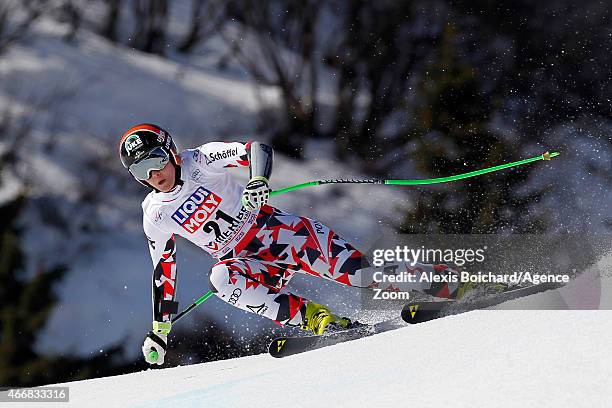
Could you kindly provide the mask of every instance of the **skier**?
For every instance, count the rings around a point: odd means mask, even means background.
[[[269,318],[281,325],[298,326],[317,335],[329,330],[349,328],[353,323],[347,318],[337,316],[327,307],[294,294],[281,292],[296,272],[306,273],[347,285],[363,288],[381,287],[372,279],[376,268],[371,267],[363,254],[329,228],[316,220],[290,214],[268,205],[273,164],[273,149],[262,142],[211,142],[179,153],[171,135],[159,126],[151,124],[139,124],[127,130],[121,138],[119,145],[121,162],[136,180],[152,190],[143,201],[143,226],[154,268],[152,283],[153,330],[148,333],[142,348],[145,359],[149,364],[163,364],[167,343],[167,337],[171,330],[171,315],[177,313],[176,290],[177,281],[175,235],[186,238],[218,260],[209,274],[210,287],[217,297],[235,307]],[[397,283],[382,290],[416,290],[439,297],[458,298],[463,293],[459,283]],[[231,167],[249,167],[250,179],[244,188],[225,170]],[[439,274],[457,273],[445,265],[417,265],[412,269]],[[148,354],[152,349],[158,353],[158,359],[152,362]],[[402,263],[398,267],[409,269],[410,265]]]

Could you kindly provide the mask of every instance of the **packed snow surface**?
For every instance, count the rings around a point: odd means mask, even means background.
[[[70,406],[81,407],[107,406],[120,407],[250,407],[412,407],[603,407],[611,404],[612,362],[610,350],[612,311],[550,310],[483,310],[445,318],[277,360],[266,354],[202,364],[141,372],[132,374],[70,383]],[[562,290],[548,292],[509,302],[504,307],[536,307],[561,303],[566,294]]]

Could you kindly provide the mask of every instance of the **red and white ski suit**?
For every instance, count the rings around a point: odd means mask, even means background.
[[[219,298],[236,307],[264,316],[281,324],[301,325],[307,299],[282,290],[296,273],[306,273],[347,285],[365,288],[377,286],[372,277],[377,268],[371,267],[363,254],[325,225],[315,220],[286,213],[269,205],[253,211],[246,210],[241,204],[241,195],[244,188],[225,169],[229,167],[249,167],[248,144],[214,142],[181,152],[181,183],[169,192],[150,192],[143,202],[143,227],[148,240],[154,268],[153,279],[153,320],[166,321],[178,311],[175,288],[177,281],[175,235],[179,235],[192,242],[220,261],[212,268],[209,279],[211,288]],[[389,290],[417,290],[441,297],[451,297],[458,284],[398,283],[382,288]],[[396,266],[401,270],[447,274],[456,272],[444,265],[410,265],[402,263]]]

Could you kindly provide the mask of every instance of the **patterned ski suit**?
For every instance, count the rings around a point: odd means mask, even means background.
[[[296,273],[306,273],[347,285],[365,288],[377,286],[372,278],[376,268],[371,267],[363,254],[326,226],[315,220],[286,213],[269,205],[250,212],[241,205],[240,199],[243,188],[226,171],[227,167],[249,166],[248,153],[249,144],[213,142],[180,153],[182,183],[168,193],[150,192],[143,202],[143,227],[148,239],[154,268],[153,279],[153,319],[159,321],[166,321],[179,310],[175,290],[177,278],[175,256],[175,235],[183,236],[219,260],[213,267],[209,276],[211,288],[219,298],[233,306],[264,316],[280,324],[301,325],[307,299],[282,290]],[[417,290],[441,297],[453,297],[458,284],[414,283],[398,283],[381,288],[387,290]],[[396,266],[401,270],[416,270],[444,274],[456,272],[443,265],[408,265],[402,263]]]

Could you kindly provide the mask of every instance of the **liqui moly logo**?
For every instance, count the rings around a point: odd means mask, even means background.
[[[188,232],[193,233],[197,231],[215,211],[221,202],[221,198],[212,192],[202,187],[198,187],[198,189],[173,213],[172,218]]]

